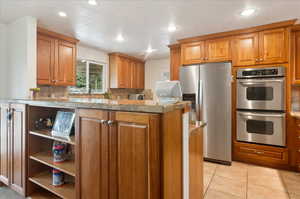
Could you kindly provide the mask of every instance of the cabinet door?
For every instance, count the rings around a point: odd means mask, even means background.
[[[110,187],[111,199],[160,199],[160,158],[159,150],[160,152],[159,135],[159,116],[155,115],[151,116],[147,114],[132,113],[116,112],[110,118],[115,121],[115,124],[110,127],[111,145],[110,143],[111,150],[110,169],[111,185]],[[117,183],[117,187],[113,186]]]
[[[9,155],[9,140],[10,142],[9,136],[8,121],[9,105],[7,104],[0,104],[0,109],[1,107],[0,114],[0,126],[1,124],[0,133],[0,182],[5,183],[3,184],[9,185],[10,181],[9,180],[9,160],[10,162]]]
[[[118,122],[118,149],[119,179],[119,199],[141,199],[139,198],[147,199],[149,190],[148,189],[148,172],[149,168],[148,166],[149,162],[148,157],[149,148],[148,127],[147,125],[137,125],[137,124]]]
[[[54,65],[55,47],[55,41],[53,38],[38,34],[37,39],[37,84],[40,85],[51,85],[52,83],[52,73]]]
[[[77,172],[76,189],[77,193],[76,194],[78,199],[96,199],[109,198],[109,173],[109,164],[108,166],[109,158],[108,146],[109,140],[108,127],[103,121],[108,121],[108,114],[106,111],[94,110],[80,109],[77,111],[76,126],[76,168]]]
[[[286,29],[282,28],[278,29],[263,31],[259,33],[259,46],[260,62],[261,64],[278,63],[286,62],[287,60],[287,34]]]
[[[221,38],[223,39],[209,40],[205,42],[206,50],[206,55],[205,60],[209,62],[216,62],[227,61],[231,59],[231,58],[230,39],[224,38],[226,39]]]
[[[236,66],[242,66],[255,65],[258,60],[259,55],[258,54],[259,51],[258,46],[258,33],[255,33],[251,34],[247,34],[235,37],[232,42],[233,46],[232,46],[233,65]]]
[[[293,76],[292,81],[293,79],[293,84],[300,84],[300,31],[293,33],[293,44],[294,56],[295,56],[293,60],[294,60],[294,62],[292,66],[293,68]]]
[[[138,72],[137,71],[138,77],[137,75],[138,79],[138,81],[137,79],[138,84],[137,88],[140,89],[144,89],[145,87],[145,68],[144,63],[138,62],[137,64],[138,68],[137,66]]]
[[[132,75],[132,81],[134,82],[132,88],[139,89],[144,89],[144,75],[145,77],[144,70],[144,64],[141,62],[135,62],[135,64],[131,66],[135,67],[131,70],[133,71],[132,73],[133,77]]]
[[[11,105],[12,115],[11,126],[10,137],[11,135],[10,148],[11,152],[10,157],[10,171],[11,175],[10,176],[10,180],[11,188],[19,193],[23,195],[25,195],[26,170],[26,154],[25,150],[26,150],[25,146],[26,138],[25,139],[26,131],[26,124],[25,126],[26,120],[26,111],[25,113],[26,106],[23,104],[13,104]]]
[[[59,40],[56,40],[57,48],[57,53],[54,76],[55,84],[55,85],[66,86],[71,86],[76,84],[76,45],[71,43]]]
[[[118,67],[118,88],[130,88],[131,86],[131,61],[129,59],[122,57],[119,58]]]
[[[196,42],[192,43],[184,44],[181,45],[181,64],[183,65],[187,65],[200,63],[204,61],[204,57],[205,55],[204,50],[205,52],[204,46],[204,42],[200,41],[202,42]]]
[[[137,89],[138,87],[138,63],[133,61],[131,61],[131,84],[130,88],[132,88]]]
[[[173,80],[179,80],[179,75],[181,63],[180,64],[181,56],[181,50],[180,46],[174,46],[176,47],[171,47],[170,52],[170,79]]]

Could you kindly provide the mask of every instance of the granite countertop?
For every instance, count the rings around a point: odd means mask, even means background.
[[[56,99],[52,98],[45,98],[41,99],[4,99],[0,100],[0,102],[15,103],[27,104],[33,106],[55,107],[60,108],[89,108],[110,110],[121,111],[141,112],[154,113],[163,113],[172,111],[178,109],[182,109],[186,107],[186,106],[190,106],[190,102],[180,102],[173,104],[166,105],[160,103],[156,101],[148,100],[110,100],[106,99],[86,98],[60,98]]]

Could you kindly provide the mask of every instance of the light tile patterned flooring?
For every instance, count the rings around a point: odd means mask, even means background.
[[[205,162],[204,165],[204,187],[205,195],[204,199],[300,199],[300,173],[279,170],[247,164],[237,162],[233,162],[232,166],[228,166]]]

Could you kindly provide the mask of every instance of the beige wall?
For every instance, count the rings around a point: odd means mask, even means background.
[[[145,87],[146,89],[150,89],[154,92],[156,80],[157,81],[159,81],[164,80],[163,73],[169,73],[170,71],[170,59],[168,58],[164,58],[162,59],[155,59],[146,61],[145,68]]]

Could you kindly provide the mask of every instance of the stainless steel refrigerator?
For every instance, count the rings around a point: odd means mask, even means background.
[[[231,133],[231,63],[209,63],[207,64],[193,65],[180,67],[180,81],[184,100],[192,101],[192,111],[190,115],[192,121],[202,121],[208,123],[204,128],[204,155],[205,159],[226,164],[230,164],[232,160]]]

